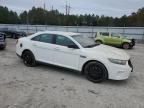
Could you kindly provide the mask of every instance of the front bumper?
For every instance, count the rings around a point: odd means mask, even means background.
[[[132,39],[130,45],[131,47],[135,46],[135,39]]]
[[[124,80],[129,78],[130,74],[133,70],[133,67],[130,60],[129,60],[126,65],[120,65],[114,64],[110,67],[109,68],[108,72],[109,76],[109,79],[116,80]]]

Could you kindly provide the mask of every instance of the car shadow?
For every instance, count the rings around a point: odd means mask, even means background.
[[[36,67],[34,68],[39,69],[40,69],[44,71],[52,72],[53,74],[53,72],[57,73],[61,73],[67,75],[74,76],[72,77],[80,78],[84,80],[87,80],[84,75],[84,74],[81,73],[81,72],[74,70],[66,68],[53,65],[49,64],[38,63]],[[105,81],[100,83],[94,83],[90,81],[88,82],[95,84],[99,84],[102,85],[100,84],[104,85],[117,86],[127,86],[127,84],[128,84],[130,80],[129,79],[127,80],[111,80],[109,79]]]
[[[37,68],[41,69],[45,71],[52,72],[60,73],[73,76],[76,77],[78,77],[84,79],[85,78],[83,74],[81,72],[74,70],[66,68],[53,65],[49,64],[42,64],[38,63]]]

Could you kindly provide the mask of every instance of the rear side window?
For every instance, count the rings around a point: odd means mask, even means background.
[[[48,43],[52,43],[53,36],[49,34],[43,34],[42,36],[41,34],[40,41],[41,42]]]
[[[40,36],[36,36],[31,39],[31,40],[35,41],[39,41],[40,40]]]
[[[47,43],[52,43],[53,37],[53,35],[49,34],[42,34],[37,36],[31,39],[34,41],[37,41]]]
[[[109,36],[109,33],[107,32],[101,32],[100,35],[105,36]]]

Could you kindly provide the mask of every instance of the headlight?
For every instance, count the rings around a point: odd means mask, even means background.
[[[127,60],[122,60],[109,58],[109,60],[110,62],[115,64],[126,65]]]

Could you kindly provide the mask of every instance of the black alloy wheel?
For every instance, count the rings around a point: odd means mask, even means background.
[[[33,56],[32,52],[28,51],[25,51],[22,56],[24,64],[29,67],[33,67],[36,66],[36,61],[34,55]]]
[[[90,62],[85,66],[84,71],[87,78],[89,80],[95,83],[101,82],[107,79],[108,77],[107,69],[106,69],[104,65],[98,62],[94,61],[95,62]]]

